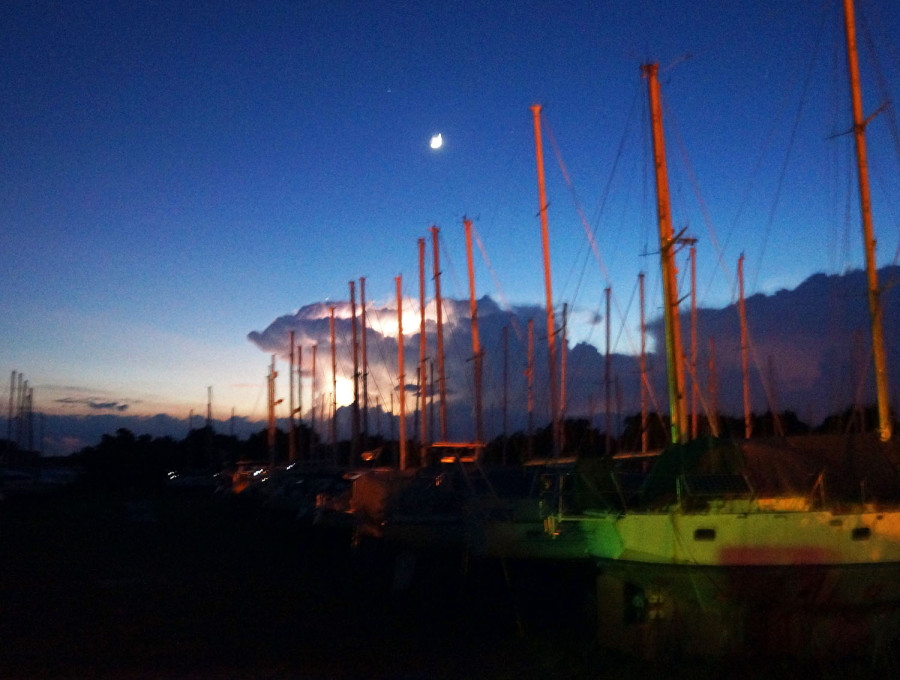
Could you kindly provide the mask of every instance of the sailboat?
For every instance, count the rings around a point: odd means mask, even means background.
[[[465,227],[474,377],[474,421],[475,437],[473,441],[450,441],[445,438],[443,406],[440,439],[423,448],[422,468],[407,471],[373,470],[354,479],[351,506],[357,520],[357,534],[382,539],[387,543],[405,548],[449,550],[478,558],[534,560],[587,560],[587,554],[576,530],[552,536],[543,531],[547,508],[554,507],[558,500],[558,481],[566,468],[557,461],[553,464],[506,467],[485,464],[481,398],[481,362],[483,355],[479,339],[478,313],[472,256],[472,221],[464,217]],[[420,305],[424,311],[424,281],[422,243],[420,239]],[[438,265],[437,228],[433,227],[436,272],[441,272]],[[438,362],[443,365],[442,341],[438,323]],[[441,306],[439,275],[435,274],[435,281],[438,311]],[[424,346],[419,360],[424,366]],[[424,338],[424,315],[420,332]]]
[[[711,439],[688,441],[674,253],[677,246],[670,219],[657,63],[641,67],[649,87],[657,193],[672,440],[645,475],[628,470],[623,462],[600,460],[580,468],[582,482],[569,505],[579,510],[554,512],[547,520],[548,532],[564,534],[576,526],[597,566],[598,634],[604,644],[647,658],[676,650],[687,655],[804,655],[818,658],[883,655],[900,633],[900,478],[890,460],[890,432],[871,221],[867,211],[864,126],[859,95],[852,0],[844,2],[869,280],[869,294],[880,413],[879,440],[856,445],[857,469],[877,459],[879,472],[844,483],[845,494],[832,489],[822,463],[830,455],[817,440],[800,452],[798,442],[752,440],[733,442]]]

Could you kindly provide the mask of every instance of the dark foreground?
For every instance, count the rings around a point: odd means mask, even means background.
[[[590,575],[580,569],[477,562],[464,565],[459,555],[418,556],[414,569],[376,543],[352,550],[346,536],[319,531],[256,504],[203,491],[174,490],[136,497],[91,494],[70,490],[51,496],[9,499],[0,504],[0,678],[230,678],[371,679],[486,678],[522,680],[548,678],[844,677],[875,674],[860,661],[849,666],[808,667],[785,660],[764,663],[746,659],[708,662],[663,659],[651,664],[609,655],[596,645]]]

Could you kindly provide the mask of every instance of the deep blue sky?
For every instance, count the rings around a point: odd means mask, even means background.
[[[543,104],[555,295],[573,309],[573,335],[602,343],[602,332],[583,323],[600,309],[603,287],[612,285],[619,310],[634,322],[636,273],[647,270],[650,314],[658,311],[656,275],[655,232],[642,61],[660,61],[675,224],[697,237],[702,304],[719,307],[733,301],[736,257],[746,251],[747,293],[792,287],[816,271],[839,271],[862,262],[851,162],[852,138],[826,139],[850,127],[840,6],[818,0],[586,2],[132,2],[6,2],[0,5],[0,241],[4,273],[0,299],[0,369],[22,371],[36,388],[36,408],[50,412],[91,412],[88,402],[127,404],[129,414],[203,410],[209,384],[221,418],[234,406],[243,415],[261,417],[268,357],[245,337],[307,303],[347,300],[349,280],[366,276],[369,300],[391,301],[398,273],[409,296],[418,296],[416,239],[437,223],[446,247],[444,294],[467,296],[461,217],[472,217],[494,271],[477,255],[478,292],[512,303],[544,303],[530,104]],[[866,113],[898,91],[900,3],[859,2],[861,46],[869,35],[882,61],[878,70],[863,51]],[[869,125],[880,265],[895,258],[900,192],[891,118],[884,114]],[[596,232],[602,267],[588,253],[573,195]],[[446,146],[434,153],[427,142],[440,131]],[[553,139],[573,183],[563,179]]]

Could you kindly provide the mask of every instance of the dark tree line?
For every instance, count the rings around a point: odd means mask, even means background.
[[[282,463],[287,461],[288,432],[276,429],[274,446],[270,447],[268,432],[264,429],[243,440],[205,428],[193,429],[184,439],[136,435],[125,427],[104,436],[96,446],[87,447],[69,457],[68,464],[80,469],[84,483],[94,488],[149,489],[163,487],[172,471],[209,474],[233,468],[240,459]],[[295,432],[298,460],[345,466],[374,465],[393,466],[398,464],[398,443],[379,437],[369,437],[364,451],[352,450],[351,441],[342,441],[333,446],[321,443],[308,427],[300,425]],[[635,451],[641,448],[641,416],[636,414],[625,418],[621,432],[616,437],[592,426],[588,419],[567,419],[561,424],[562,456],[599,457],[620,451]],[[775,415],[769,412],[752,415],[753,437],[817,433],[843,434],[871,430],[877,421],[874,406],[862,409],[852,408],[828,417],[817,428],[803,423],[792,410]],[[552,457],[552,427],[548,425],[529,435],[521,432],[492,440],[486,446],[484,457],[488,464],[519,464],[535,458]],[[647,422],[647,445],[650,450],[663,448],[668,442],[669,420],[667,415],[651,413]],[[743,439],[745,430],[744,418],[719,417],[719,436]],[[410,441],[407,449],[409,465],[419,465],[420,451],[415,442]],[[708,421],[701,417],[698,422],[700,436],[710,435]]]
[[[262,430],[241,441],[235,436],[216,433],[209,427],[192,430],[183,440],[177,440],[169,436],[135,435],[130,429],[120,428],[113,434],[104,435],[96,446],[86,447],[69,457],[72,465],[80,469],[85,484],[97,488],[149,489],[163,487],[172,472],[212,474],[231,468],[240,460],[269,460],[275,451],[279,463],[287,447],[287,433],[277,429],[274,449],[270,450],[267,430]],[[298,428],[299,441],[310,441],[310,432],[305,428]]]

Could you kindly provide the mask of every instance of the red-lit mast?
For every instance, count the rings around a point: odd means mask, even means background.
[[[550,410],[553,435],[552,450],[554,458],[558,457],[560,452],[559,445],[560,440],[559,407],[558,389],[556,375],[556,362],[555,327],[553,306],[549,244],[549,232],[542,146],[540,114],[541,108],[539,104],[531,105],[533,121],[536,151],[537,176],[539,195],[539,208],[541,228],[546,305],[550,400]]]
[[[672,227],[662,117],[660,89],[657,77],[658,63],[642,65],[641,69],[648,82],[651,116],[657,196],[657,207],[661,262],[663,278],[668,387],[671,423],[671,439],[674,444],[686,441],[687,425],[684,383],[683,354],[678,306],[677,271],[674,257],[676,242]]]

